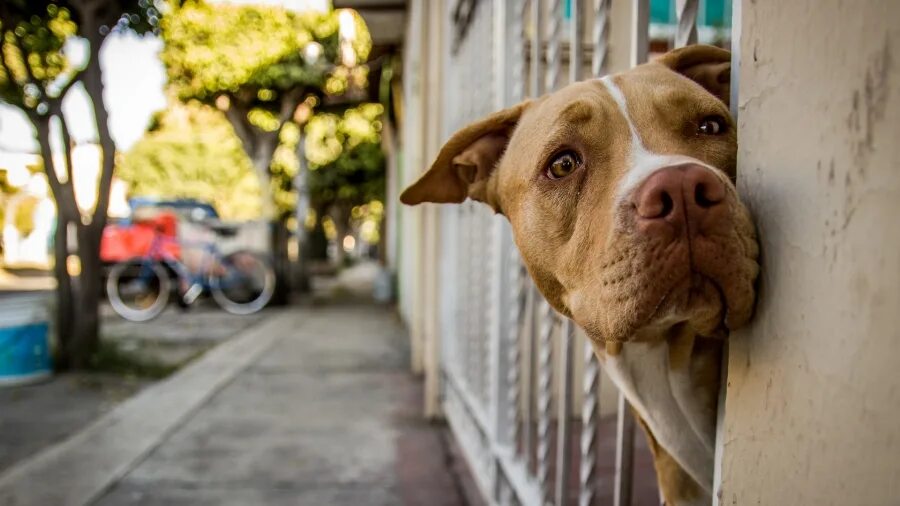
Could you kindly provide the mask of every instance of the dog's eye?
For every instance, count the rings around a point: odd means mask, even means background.
[[[577,157],[573,152],[567,151],[555,157],[546,170],[546,176],[550,179],[559,179],[567,176],[576,170],[579,165],[579,161]]]
[[[713,116],[709,116],[700,121],[698,128],[698,133],[705,135],[718,135],[723,133],[726,131],[727,125],[726,121],[722,116],[714,115]]]

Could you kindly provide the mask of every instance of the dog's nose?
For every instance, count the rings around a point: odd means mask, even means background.
[[[701,221],[713,210],[720,207],[726,196],[725,184],[710,169],[696,164],[685,164],[660,169],[647,178],[634,194],[633,200],[639,219],[654,221],[661,220],[674,223],[685,220],[689,223]]]

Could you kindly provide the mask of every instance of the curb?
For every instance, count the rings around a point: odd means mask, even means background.
[[[141,391],[71,437],[16,464],[0,475],[0,504],[7,506],[86,505],[97,499],[107,488],[127,474],[133,467],[163,442],[201,406],[277,342],[293,331],[296,319],[288,318],[289,312],[273,312],[271,317],[210,350],[197,360],[170,377]]]

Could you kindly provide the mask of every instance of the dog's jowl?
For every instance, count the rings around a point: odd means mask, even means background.
[[[573,319],[586,330],[604,367],[633,405],[650,441],[662,493],[670,505],[709,504],[712,490],[715,421],[723,340],[728,332],[746,323],[752,313],[758,249],[751,218],[739,199],[733,183],[736,152],[736,129],[728,111],[730,56],[727,51],[707,46],[693,46],[672,52],[651,63],[606,78],[572,84],[552,94],[500,111],[457,132],[443,147],[431,168],[400,197],[404,203],[482,201],[509,219],[526,267],[547,300],[561,313]]]

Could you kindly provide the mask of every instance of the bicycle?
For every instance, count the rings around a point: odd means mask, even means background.
[[[165,235],[156,229],[147,254],[115,264],[110,270],[106,285],[108,298],[114,311],[127,320],[138,322],[148,321],[159,315],[166,307],[172,294],[177,292],[179,305],[187,309],[202,294],[208,292],[219,306],[227,312],[238,315],[248,315],[263,309],[271,299],[274,292],[275,279],[274,270],[270,262],[260,254],[247,250],[239,250],[223,255],[215,241],[189,244]],[[183,246],[198,247],[202,252],[203,256],[200,268],[193,271],[165,247],[173,242],[179,249]],[[234,236],[237,232],[236,228],[217,224],[207,226],[220,237]],[[173,276],[178,283],[175,287],[172,282]]]

